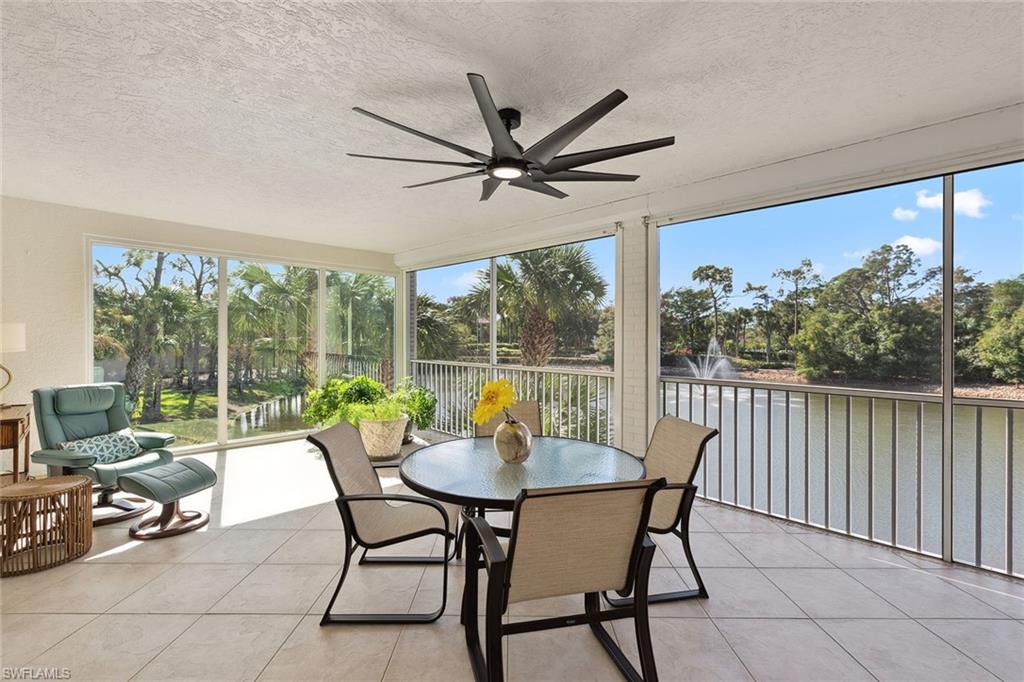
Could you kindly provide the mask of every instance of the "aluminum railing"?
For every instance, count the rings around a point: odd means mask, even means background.
[[[658,385],[659,414],[671,414],[719,429],[720,433],[708,446],[697,480],[701,497],[933,556],[941,556],[943,514],[942,477],[942,397],[934,394],[663,376]],[[1014,509],[1014,497],[1024,485],[1024,476],[1014,474],[1014,458],[1024,447],[1023,429],[1013,427],[1024,418],[1024,404],[1014,401],[954,398],[953,491],[953,560],[1013,575],[1024,559],[1020,509]]]
[[[481,387],[487,380],[505,378],[511,381],[520,400],[536,400],[540,403],[544,435],[555,435],[610,444],[614,441],[613,406],[613,375],[608,372],[559,368],[542,368],[443,361],[413,360],[412,365],[414,382],[434,391],[439,400],[433,429],[462,437],[473,436],[472,412]]]

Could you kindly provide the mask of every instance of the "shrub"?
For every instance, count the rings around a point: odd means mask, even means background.
[[[432,390],[414,384],[411,377],[406,377],[399,385],[394,397],[402,404],[405,412],[416,427],[422,429],[429,428],[435,417],[437,402],[436,396]]]
[[[342,402],[348,404],[374,404],[387,398],[385,386],[381,383],[365,375],[359,375],[348,382],[342,392]]]
[[[405,414],[401,402],[393,397],[373,404],[366,404],[354,403],[345,405],[340,411],[335,423],[341,419],[347,420],[354,426],[358,427],[361,420],[377,420],[384,421],[398,419]]]

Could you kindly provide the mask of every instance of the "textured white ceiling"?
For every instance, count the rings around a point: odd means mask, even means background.
[[[3,185],[5,194],[139,215],[388,252],[459,240],[502,227],[622,199],[1024,100],[1021,3],[566,4],[370,4],[271,2],[107,3],[3,3]],[[450,169],[348,158],[345,151],[462,161],[458,155],[355,114],[355,105],[484,152],[490,146],[464,74],[469,70],[485,74],[498,106],[515,106],[524,112],[517,139],[526,146],[617,87],[631,98],[575,142],[567,152],[674,134],[677,146],[600,164],[588,169],[642,174],[636,184],[562,184],[572,196],[564,201],[503,186],[490,202],[480,203],[476,179],[405,191],[401,185],[443,177]]]

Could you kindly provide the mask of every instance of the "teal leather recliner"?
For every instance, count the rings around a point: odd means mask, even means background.
[[[59,448],[60,443],[114,433],[131,426],[125,404],[124,384],[116,383],[91,384],[40,388],[33,391],[34,411],[42,449],[32,454],[33,461],[47,466],[49,475],[77,474],[91,477],[99,497],[94,507],[112,508],[119,511],[94,517],[94,525],[111,523],[140,515],[151,509],[154,503],[137,498],[116,498],[118,476],[143,471],[172,461],[172,454],[164,449],[176,440],[173,434],[142,431],[134,432],[135,438],[142,450],[129,458],[103,464],[93,455]]]

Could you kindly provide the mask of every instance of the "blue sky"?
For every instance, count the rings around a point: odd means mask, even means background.
[[[478,270],[489,267],[486,259],[449,266],[417,271],[417,293],[432,295],[437,300],[444,301],[453,296],[467,293],[476,281]],[[605,302],[610,305],[614,300],[615,237],[604,237],[583,242],[602,275],[609,285],[609,290]]]
[[[734,305],[749,305],[750,299],[740,293],[746,282],[775,286],[770,274],[777,269],[794,267],[804,258],[810,258],[823,278],[828,279],[860,263],[861,256],[883,244],[905,242],[919,255],[923,267],[941,266],[942,252],[942,179],[934,179],[665,227],[660,230],[661,290],[682,286],[698,286],[689,277],[695,267],[706,263],[734,267]],[[980,280],[989,281],[1019,275],[1024,269],[1024,163],[959,174],[955,179],[955,264],[980,273]]]

